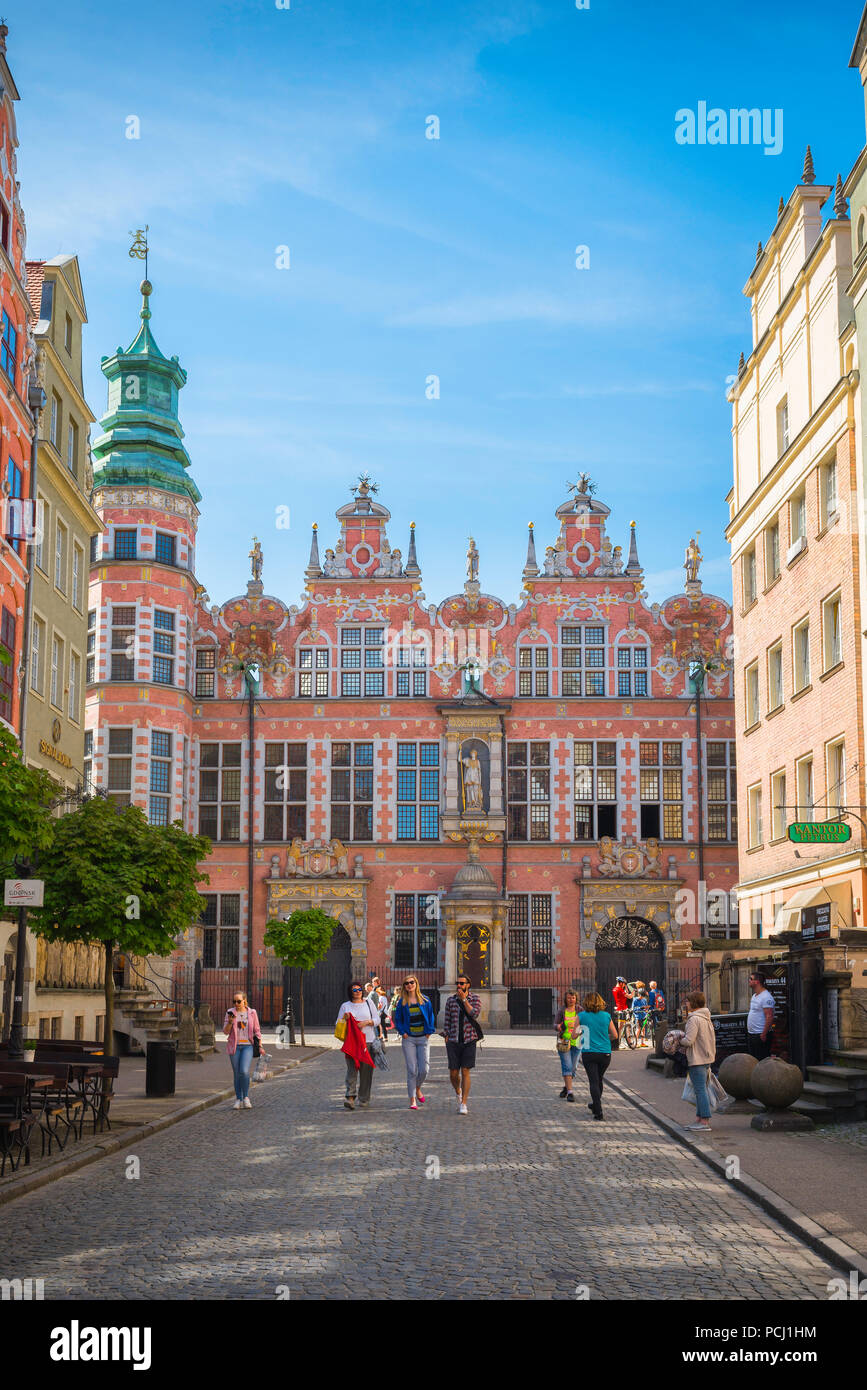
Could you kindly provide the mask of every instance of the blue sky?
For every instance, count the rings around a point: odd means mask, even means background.
[[[391,542],[405,551],[410,520],[416,521],[425,595],[435,602],[462,585],[468,533],[480,547],[482,588],[516,601],[531,519],[541,548],[556,538],[554,511],[579,471],[588,470],[611,511],[611,540],[625,544],[634,517],[652,600],[680,588],[684,544],[700,528],[707,588],[729,595],[725,496],[731,484],[730,414],[724,384],[750,339],[743,284],[811,145],[820,182],[848,172],[865,139],[859,76],[846,68],[861,11],[857,0],[824,7],[793,0],[759,8],[743,0],[690,13],[682,4],[595,0],[583,11],[571,1],[292,0],[287,11],[266,0],[151,0],[144,6],[16,0],[7,9],[9,60],[19,88],[19,171],[31,259],[79,253],[87,302],[85,391],[97,417],[106,409],[99,359],[135,336],[142,265],[128,257],[129,229],[150,223],[153,333],[189,372],[180,410],[202,503],[197,572],[216,602],[244,588],[252,533],[264,544],[266,591],[297,601],[314,519],[324,545],[334,544],[334,515],[361,469],[371,472],[392,515]],[[783,109],[783,151],[775,157],[753,146],[680,146],[674,139],[676,110],[707,105]],[[590,269],[575,269],[575,246],[590,247]],[[124,138],[127,116],[140,117],[141,139]],[[427,116],[439,116],[440,140],[425,139]],[[291,529],[276,529],[277,508],[291,507]],[[290,269],[276,269],[276,248],[290,247]],[[440,377],[440,399],[426,399],[425,382]]]

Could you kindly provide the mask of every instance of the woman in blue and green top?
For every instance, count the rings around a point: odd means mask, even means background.
[[[404,980],[399,1001],[395,1006],[392,1017],[394,1025],[401,1038],[407,1076],[407,1089],[410,1101],[410,1109],[417,1110],[426,1100],[420,1089],[428,1074],[430,1037],[437,1029],[432,1004],[421,991],[415,975],[407,975]]]
[[[557,1048],[564,1082],[559,1097],[574,1102],[572,1088],[581,1046],[581,1028],[578,1018],[578,998],[575,990],[566,990],[563,1007],[558,1013],[555,1022],[557,1038],[570,1044],[568,1049]]]

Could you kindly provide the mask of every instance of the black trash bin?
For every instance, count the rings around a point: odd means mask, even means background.
[[[176,1073],[176,1042],[169,1040],[160,1040],[147,1042],[146,1067],[146,1096],[174,1096]]]

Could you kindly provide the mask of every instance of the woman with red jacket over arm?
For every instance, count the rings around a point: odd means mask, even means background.
[[[233,1106],[235,1110],[252,1108],[249,1096],[250,1079],[254,1049],[254,1039],[261,1039],[261,1027],[256,1011],[249,1007],[246,994],[239,991],[234,997],[232,1006],[227,1010],[222,1030],[227,1034],[227,1050],[232,1066],[236,1099]]]

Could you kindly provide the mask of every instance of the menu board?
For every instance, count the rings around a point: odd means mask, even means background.
[[[829,902],[802,908],[801,913],[801,926],[802,938],[805,942],[818,939],[829,939],[831,935],[831,923],[832,903]]]

